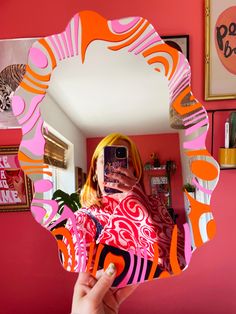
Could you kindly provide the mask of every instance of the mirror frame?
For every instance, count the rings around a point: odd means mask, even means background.
[[[58,203],[53,200],[42,199],[42,193],[49,191],[53,186],[50,178],[52,174],[44,163],[43,158],[45,141],[43,135],[43,119],[40,112],[40,104],[43,100],[48,89],[52,72],[61,61],[67,58],[80,57],[84,63],[87,48],[93,40],[102,40],[108,43],[107,49],[115,52],[130,46],[129,52],[135,56],[141,54],[152,69],[162,73],[168,80],[170,91],[170,108],[176,112],[182,120],[184,128],[184,140],[183,145],[184,153],[189,163],[194,185],[203,193],[210,197],[217,183],[219,175],[219,167],[206,148],[206,138],[209,124],[206,110],[192,94],[190,81],[191,77],[190,66],[185,56],[173,48],[165,44],[153,27],[146,19],[139,17],[134,17],[126,19],[107,20],[96,12],[90,11],[82,11],[74,16],[62,33],[49,36],[40,39],[34,43],[29,52],[25,75],[13,98],[12,104],[13,112],[22,128],[23,136],[18,155],[21,167],[34,183],[35,194],[32,201],[31,210],[37,222],[50,231],[57,241],[60,252],[64,257],[63,267],[70,271],[87,271],[89,266],[82,252],[79,269],[74,269],[76,244],[81,243],[78,235],[74,213],[66,205],[60,217],[55,221],[55,216],[58,210]],[[184,224],[185,236],[185,258],[188,266],[192,253],[191,243],[194,243],[196,249],[206,241],[202,238],[199,222],[202,215],[211,212],[210,204],[202,203],[195,199],[185,190],[185,194],[189,201],[190,207],[188,211],[188,223]],[[173,232],[172,239],[172,248],[171,262],[174,266],[174,274],[178,274],[182,271],[177,266],[176,243],[178,234]],[[66,219],[70,218],[76,239],[72,239],[70,232],[65,228],[55,228],[57,224]],[[206,224],[207,239],[212,239],[215,234],[215,222],[213,218]],[[96,258],[98,262],[102,249],[102,245],[98,244]],[[68,242],[67,248],[58,237],[58,235],[66,237]],[[210,190],[205,188],[203,182],[209,182],[213,183]],[[95,242],[90,245],[90,258],[94,247]],[[47,175],[48,179],[41,179],[42,174]],[[68,267],[69,259],[73,265]],[[144,31],[148,34],[143,38]],[[141,276],[143,281],[145,276]]]

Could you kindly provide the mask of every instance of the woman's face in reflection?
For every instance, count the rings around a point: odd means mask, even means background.
[[[96,173],[99,187],[102,195],[106,195],[105,191],[104,190],[104,152],[102,151],[99,155],[97,159],[96,168]],[[116,141],[111,145],[114,145],[123,146],[127,147],[128,157],[128,166],[131,171],[133,167],[132,160],[132,156],[130,156],[131,150],[130,144],[126,141],[121,139]]]

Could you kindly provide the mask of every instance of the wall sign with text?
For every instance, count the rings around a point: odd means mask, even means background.
[[[0,149],[0,211],[21,211],[30,209],[30,203],[32,199],[32,187],[31,182],[26,176],[21,168],[19,164],[18,157],[18,146],[2,146]]]
[[[235,0],[226,0],[222,1],[216,0],[206,0],[206,5],[205,9],[206,19],[205,66],[205,100],[234,99],[236,98],[236,36],[236,4]]]

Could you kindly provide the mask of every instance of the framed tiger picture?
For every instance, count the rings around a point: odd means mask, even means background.
[[[26,70],[26,66],[28,55],[28,50],[37,39],[38,38],[23,38],[21,39],[8,39],[0,40],[0,128],[20,128],[16,118],[13,114],[11,106],[11,101],[14,93],[22,80]]]

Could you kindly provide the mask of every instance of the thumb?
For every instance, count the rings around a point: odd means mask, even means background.
[[[108,267],[100,278],[94,286],[89,293],[90,297],[94,299],[94,300],[98,300],[98,302],[100,302],[106,294],[111,286],[115,278],[116,272],[116,268],[114,264],[112,263],[110,263]]]

